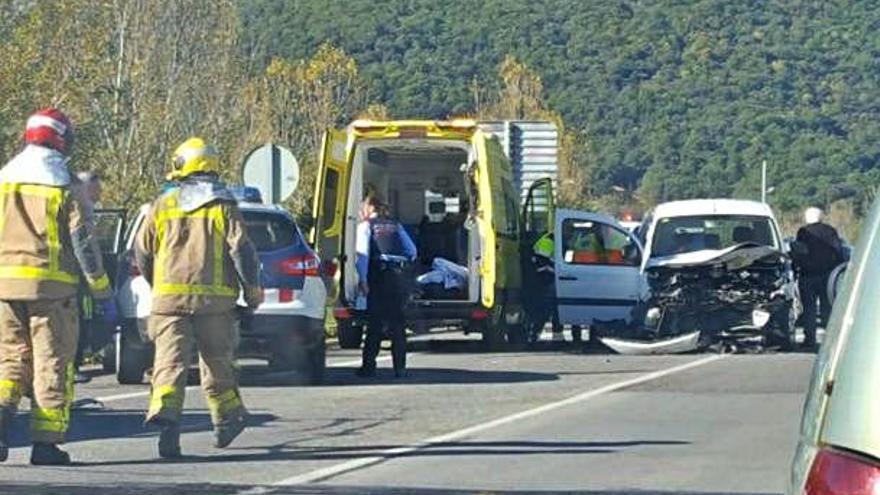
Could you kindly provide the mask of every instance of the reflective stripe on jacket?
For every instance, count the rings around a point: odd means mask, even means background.
[[[91,219],[87,214],[82,198],[76,193],[72,193],[70,178],[66,171],[66,161],[61,161],[57,152],[29,147],[0,171],[0,299],[17,300],[60,299],[77,294],[80,273],[84,275],[95,296],[101,298],[109,296],[111,292],[110,282],[104,270]]]
[[[536,271],[540,273],[549,273],[551,274],[555,272],[554,253],[555,255],[555,241],[553,233],[546,233],[537,240],[533,245],[533,251],[534,255],[532,258]]]
[[[239,288],[254,289],[259,287],[259,261],[256,250],[247,236],[243,220],[235,203],[224,199],[210,201],[192,210],[185,210],[180,203],[181,188],[173,188],[159,197],[150,208],[136,243],[136,258],[138,266],[151,283],[153,293],[152,312],[156,314],[187,314],[224,312],[233,309],[239,294]]]

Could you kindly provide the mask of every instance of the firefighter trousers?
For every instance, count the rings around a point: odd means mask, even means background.
[[[178,423],[181,417],[184,401],[187,376],[194,345],[198,351],[201,383],[214,426],[246,416],[246,412],[238,390],[234,359],[238,343],[237,320],[231,311],[216,314],[196,315],[151,315],[148,324],[148,335],[155,345],[155,355],[151,385],[151,398],[147,415],[147,422],[155,421]]]
[[[31,436],[34,443],[63,443],[69,427],[70,407],[74,397],[73,378],[79,328],[78,309],[75,298],[29,301],[0,300],[0,407],[15,412],[22,397],[31,396]]]

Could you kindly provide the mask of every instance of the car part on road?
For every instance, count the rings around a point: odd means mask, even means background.
[[[608,337],[600,337],[599,340],[606,346],[620,354],[637,355],[673,354],[691,352],[697,350],[699,346],[700,332],[698,331],[676,337],[655,341],[650,341]]]

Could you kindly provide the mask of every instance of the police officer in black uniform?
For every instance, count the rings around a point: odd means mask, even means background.
[[[827,294],[828,277],[835,267],[844,261],[842,242],[837,231],[832,227],[822,221],[823,213],[820,208],[812,207],[806,210],[804,215],[806,223],[797,233],[796,239],[800,245],[800,249],[796,250],[794,260],[798,275],[800,296],[803,307],[803,324],[805,336],[804,347],[808,350],[816,350],[817,315],[825,326],[832,307]]]
[[[392,341],[392,354],[395,377],[405,377],[406,361],[406,340],[404,310],[408,298],[410,282],[409,269],[417,254],[415,245],[400,223],[390,218],[386,207],[376,196],[370,195],[363,201],[361,209],[361,220],[356,233],[356,265],[359,281],[358,290],[367,300],[368,326],[363,352],[362,366],[357,373],[359,377],[371,377],[376,375],[376,360],[385,328],[387,328]]]

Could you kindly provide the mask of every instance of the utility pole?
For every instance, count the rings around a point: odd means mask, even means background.
[[[761,179],[761,202],[766,204],[767,182],[767,164],[766,160],[762,160]]]

